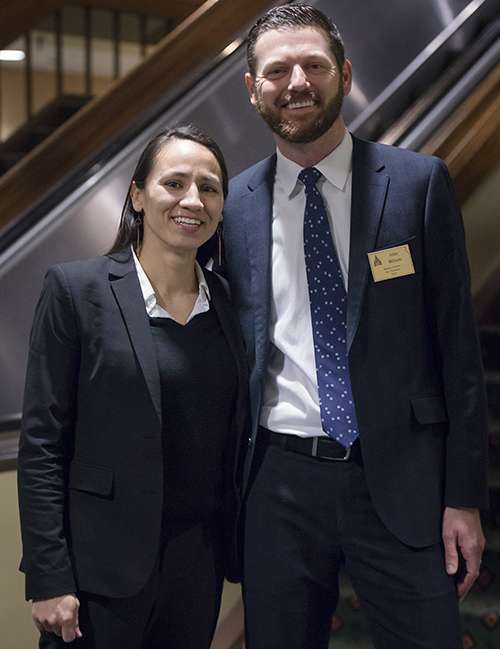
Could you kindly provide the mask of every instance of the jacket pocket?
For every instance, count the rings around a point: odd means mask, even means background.
[[[426,425],[430,424],[447,422],[448,418],[445,401],[443,395],[439,394],[434,395],[417,397],[411,397],[410,399],[414,415],[418,423]]]
[[[389,244],[384,244],[381,246],[376,248],[373,252],[377,252],[378,250],[382,251],[384,250],[388,250],[395,247],[400,247],[406,245],[410,245],[411,242],[416,239],[416,235],[410,237],[396,242],[392,242]]]
[[[87,492],[103,496],[112,496],[114,481],[114,473],[112,469],[78,462],[73,462],[70,469],[69,480],[69,488],[77,490]]]

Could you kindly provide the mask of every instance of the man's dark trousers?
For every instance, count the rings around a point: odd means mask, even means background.
[[[455,582],[446,572],[442,545],[414,549],[402,543],[383,525],[374,508],[368,493],[359,451],[347,462],[318,459],[280,448],[261,440],[256,451],[258,459],[246,507],[244,592],[246,616],[246,649],[327,649],[333,616],[339,598],[338,579],[339,568],[344,564],[370,626],[375,649],[460,649],[462,645]]]

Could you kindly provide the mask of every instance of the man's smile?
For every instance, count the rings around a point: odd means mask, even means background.
[[[282,107],[287,109],[292,110],[303,108],[311,107],[317,104],[318,102],[314,94],[311,94],[310,96],[302,98],[292,98],[291,95],[287,95],[284,99],[284,103]]]

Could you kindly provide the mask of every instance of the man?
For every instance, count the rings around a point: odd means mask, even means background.
[[[339,567],[344,564],[370,624],[375,647],[406,649],[456,649],[462,646],[458,606],[477,576],[484,543],[478,510],[487,506],[485,396],[460,211],[445,164],[438,159],[359,140],[347,132],[341,114],[342,98],[351,91],[352,71],[337,30],[325,15],[310,6],[292,4],[271,9],[249,32],[247,82],[251,100],[274,133],[278,152],[232,180],[224,218],[227,274],[243,328],[251,370],[253,429],[245,477],[247,499],[244,544],[244,591],[247,649],[326,649],[337,600]],[[328,237],[315,230],[327,222]]]

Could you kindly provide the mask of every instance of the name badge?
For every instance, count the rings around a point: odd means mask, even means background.
[[[374,281],[378,282],[415,273],[410,251],[409,245],[401,246],[368,253],[368,257]]]

